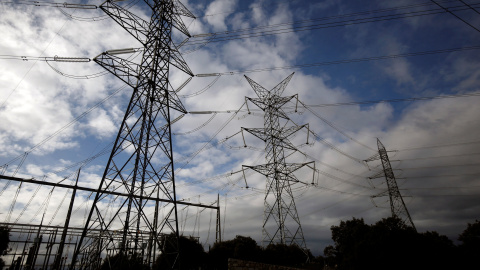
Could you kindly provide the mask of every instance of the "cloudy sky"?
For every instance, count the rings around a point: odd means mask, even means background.
[[[225,240],[239,234],[249,236],[260,242],[265,181],[262,176],[250,171],[246,173],[249,190],[241,173],[224,176],[241,170],[243,165],[258,165],[264,162],[263,142],[245,133],[247,148],[243,147],[241,128],[263,127],[263,114],[252,102],[248,105],[252,113],[248,114],[244,105],[245,97],[256,97],[244,74],[269,90],[293,72],[295,73],[284,93],[285,97],[298,94],[299,106],[295,113],[295,102],[286,104],[285,111],[292,120],[287,125],[308,124],[313,134],[306,145],[307,132],[300,131],[290,138],[299,150],[288,162],[316,162],[315,186],[294,185],[295,200],[308,246],[316,256],[330,243],[330,227],[353,217],[363,217],[368,224],[390,215],[388,196],[377,196],[386,190],[385,178],[367,179],[379,172],[379,162],[361,162],[376,154],[378,137],[388,150],[401,193],[418,231],[435,230],[455,240],[468,223],[480,218],[479,158],[480,154],[480,106],[479,87],[480,4],[471,0],[459,1],[439,0],[435,2],[420,0],[389,1],[225,0],[185,0],[181,2],[198,18],[184,20],[192,36],[180,50],[194,74],[212,74],[195,78],[178,93],[188,111],[212,113],[186,115],[173,126],[176,176],[179,200],[212,204],[219,193]],[[37,61],[35,57],[84,57],[92,59],[105,50],[140,47],[139,43],[99,9],[78,9],[28,5],[28,1],[9,3],[2,1],[0,7],[0,150],[0,172],[10,175],[56,182],[68,176],[66,183],[73,181],[72,175],[87,158],[98,156],[81,170],[80,185],[97,188],[132,90],[93,62],[71,63]],[[11,201],[18,189],[18,183],[1,181],[0,219],[22,223],[39,222],[45,209],[45,218],[53,225],[62,224],[68,202],[66,190],[26,185],[19,190],[15,211],[10,215]],[[180,208],[180,224],[185,235],[199,235],[202,243],[213,243],[215,212],[193,208]],[[76,200],[76,225],[81,224],[88,204],[87,194],[80,194]],[[148,11],[142,1],[124,1],[131,11],[148,20]],[[179,86],[187,76],[173,71],[172,84]],[[445,97],[418,101],[397,101],[420,97]],[[297,176],[309,182],[312,175],[305,172]],[[175,32],[175,43],[180,43],[185,37]],[[88,4],[99,6],[102,1],[88,1]]]

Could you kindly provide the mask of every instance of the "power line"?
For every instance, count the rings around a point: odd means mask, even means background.
[[[126,84],[116,90],[108,96],[97,103],[86,111],[81,114],[67,124],[50,135],[32,147],[27,151],[24,153],[30,153],[32,152],[58,135],[78,121],[100,106],[108,100],[117,94],[122,90],[126,88]],[[5,164],[6,165],[12,164],[12,163],[21,158],[25,154],[21,154],[15,158]]]
[[[431,166],[417,167],[405,168],[393,169],[396,170],[417,170],[424,169],[439,168],[456,167],[471,166],[475,166],[480,165],[480,163],[473,163],[469,164],[463,164],[447,165]]]
[[[471,176],[475,176],[475,177],[480,175],[480,173],[475,173],[473,174],[462,174],[444,175],[435,175],[417,176],[411,176],[405,177],[406,179],[423,178],[443,178],[456,177],[460,177],[467,176],[467,177]]]
[[[480,155],[480,153],[466,153],[464,154],[451,155],[437,156],[428,157],[412,158],[407,158],[396,160],[391,160],[392,162],[395,161],[401,161],[418,160],[434,159],[450,157],[458,157],[465,156],[476,155]]]
[[[409,188],[399,189],[402,190],[424,190],[441,189],[467,189],[476,188],[480,188],[480,186],[449,186],[447,187],[419,187]]]
[[[11,60],[32,61],[42,61],[49,62],[47,61],[62,62],[78,63],[85,62],[90,62],[91,60],[90,58],[80,57],[61,57],[57,56],[51,57],[47,57],[27,56],[5,55],[0,55],[0,59]]]
[[[438,6],[443,9],[447,12],[454,16],[458,19],[472,28],[478,32],[480,32],[480,29],[477,28],[460,17],[454,13],[449,9],[444,7],[435,1],[433,0],[429,0],[434,3]],[[467,6],[471,9],[474,9],[470,6]],[[462,0],[461,2],[465,4]]]
[[[95,9],[99,8],[95,5],[84,4],[68,3],[67,2],[61,3],[50,2],[30,1],[29,1],[20,0],[12,2],[8,1],[3,1],[0,3],[7,4],[19,4],[24,5],[39,6],[43,6],[61,8],[83,9]]]
[[[262,7],[261,4],[257,4],[256,6],[251,6],[251,7],[247,9],[233,10],[222,12],[207,14],[206,14],[202,16],[198,16],[197,18],[209,17],[218,15],[235,13],[235,12],[248,10],[257,9]],[[297,0],[289,0],[280,2],[279,1],[275,2],[275,5],[279,6],[288,4],[295,1],[299,1]]]
[[[476,12],[476,13],[480,15],[480,12],[470,5],[462,0],[457,0],[459,1],[468,7],[472,10]]]
[[[301,24],[307,22],[312,22],[338,18],[341,16],[337,16],[313,19],[304,21],[298,21],[287,23],[278,24],[270,26],[262,26],[250,28],[227,31],[194,35],[193,38],[197,38],[196,40],[188,42],[188,45],[195,45],[206,42],[204,41],[212,37],[215,37],[208,42],[220,42],[248,38],[259,37],[312,30],[316,30],[342,26],[355,25],[367,23],[385,21],[430,15],[440,14],[447,12],[443,9],[436,8],[428,10],[413,11],[402,13],[353,19],[335,22],[331,22],[316,24],[294,26],[297,24]],[[462,5],[451,7],[449,10],[460,11],[470,9]],[[350,14],[341,17],[346,17],[357,16],[359,13]],[[253,32],[232,35],[236,33],[246,32],[251,31]],[[371,12],[370,13],[386,12],[382,9],[381,11]],[[272,28],[283,26],[285,28],[272,29]]]
[[[329,121],[318,114],[307,106],[306,104],[299,100],[299,103],[305,108],[318,118],[344,136],[354,142],[372,151],[377,151],[375,150],[350,136],[336,126],[330,121]]]
[[[408,148],[400,149],[396,150],[398,151],[406,151],[423,149],[434,148],[450,147],[464,145],[479,144],[480,142],[480,141],[472,141],[470,142],[463,142],[447,144],[439,145],[424,146]]]
[[[428,100],[441,99],[452,98],[475,97],[480,97],[480,91],[475,93],[466,94],[450,95],[446,95],[426,97],[417,97],[398,99],[386,99],[382,100],[362,101],[345,102],[335,103],[318,104],[306,105],[308,107],[328,107],[345,106],[362,105],[382,103],[406,102],[410,102]],[[222,111],[194,111],[188,112],[194,114],[203,114],[224,113],[232,113],[237,111],[235,110],[224,110]],[[412,148],[408,149],[402,149],[397,151],[409,150],[418,149],[416,148]],[[246,112],[249,110],[245,109],[244,110],[240,110],[240,112]],[[250,111],[254,111],[254,109],[250,109]]]
[[[13,93],[17,90],[20,85],[30,72],[38,61],[35,61],[29,68],[27,71],[14,88],[7,96],[4,101],[0,104],[0,108],[3,108],[6,103]],[[67,19],[62,25],[58,31],[56,32],[54,36],[47,45],[41,53],[42,56],[49,47],[54,40],[60,33],[64,28],[69,21]]]
[[[306,105],[309,107],[325,107],[340,106],[363,105],[381,103],[407,102],[418,101],[428,100],[441,99],[451,98],[472,97],[476,97],[480,96],[480,92],[476,92],[474,93],[465,94],[449,95],[434,96],[426,97],[417,97],[398,99],[388,99],[382,100],[366,101],[350,102],[334,103],[326,104],[310,105]]]
[[[455,52],[476,50],[480,49],[480,45],[472,46],[466,47],[445,49],[416,52],[400,54],[369,57],[330,61],[305,64],[294,65],[277,67],[270,67],[254,69],[223,72],[216,73],[212,73],[211,76],[228,75],[245,74],[257,72],[274,71],[279,70],[283,70],[314,67],[353,63],[373,61],[384,60],[417,56],[421,56],[438,54]]]

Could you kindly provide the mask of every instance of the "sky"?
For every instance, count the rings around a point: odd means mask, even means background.
[[[308,248],[316,255],[322,254],[325,246],[332,244],[330,227],[353,217],[362,218],[370,224],[391,215],[388,196],[378,196],[387,190],[384,178],[368,179],[380,172],[380,161],[362,162],[377,153],[377,138],[386,146],[404,201],[418,232],[437,231],[455,241],[468,224],[480,218],[480,184],[479,180],[480,132],[480,58],[476,46],[480,45],[480,2],[436,0],[443,8],[430,1],[278,0],[182,0],[183,4],[198,18],[183,18],[192,36],[180,49],[187,64],[196,76],[178,93],[188,112],[211,112],[200,114],[189,113],[172,125],[178,199],[212,205],[220,193],[223,239],[231,239],[237,235],[251,236],[260,243],[263,215],[264,177],[251,171],[246,171],[246,181],[240,171],[243,165],[253,166],[265,163],[264,142],[246,133],[244,148],[241,128],[263,128],[263,113],[250,102],[251,115],[245,110],[245,97],[257,97],[244,75],[270,90],[293,72],[296,72],[282,95],[287,96],[299,95],[298,111],[294,101],[284,107],[291,120],[288,124],[308,124],[312,134],[306,144],[307,133],[301,130],[289,139],[299,150],[289,162],[316,162],[315,186],[294,184],[295,202]],[[0,138],[0,166],[8,164],[4,174],[56,182],[72,183],[80,162],[105,151],[82,168],[79,185],[97,188],[103,173],[111,144],[115,139],[131,94],[131,89],[93,62],[73,63],[36,61],[34,57],[82,57],[92,59],[106,50],[141,47],[137,41],[99,9],[79,9],[29,5],[27,1],[10,3],[3,0],[0,4]],[[1,181],[0,219],[26,223],[39,223],[42,215],[53,225],[62,225],[68,203],[66,190],[24,185],[19,191],[17,183]],[[185,235],[197,235],[206,247],[215,240],[214,211],[181,207],[179,213],[180,228]],[[76,198],[73,224],[81,227],[88,205],[87,194],[80,193]],[[141,0],[119,2],[139,16],[148,20],[148,10]],[[171,84],[178,87],[187,79],[186,75],[172,71]],[[311,181],[311,172],[300,172],[297,177]],[[173,42],[180,44],[185,37],[176,31]],[[421,97],[444,97],[412,101],[397,101]],[[16,195],[17,199],[10,216],[11,201]],[[99,7],[101,1],[83,2]],[[23,153],[29,153],[20,167]]]

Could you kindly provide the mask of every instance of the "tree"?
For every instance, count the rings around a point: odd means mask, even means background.
[[[459,236],[458,240],[463,241],[462,246],[475,249],[479,249],[480,247],[480,221],[476,220],[473,224],[468,223],[466,228]]]
[[[459,236],[458,240],[462,241],[462,243],[459,247],[461,255],[461,261],[465,269],[480,269],[480,263],[478,259],[478,254],[480,254],[480,221],[476,220],[473,224],[468,223],[466,228]]]
[[[379,269],[452,269],[454,265],[456,252],[455,247],[451,241],[445,236],[440,235],[436,232],[428,232],[421,234],[417,233],[413,228],[406,225],[403,221],[396,217],[389,217],[381,220],[372,225],[365,224],[363,220],[354,218],[351,220],[341,221],[339,226],[331,226],[332,238],[334,241],[334,246],[327,247],[324,252],[328,259],[334,260],[339,269],[368,269],[372,270]]]
[[[148,266],[144,264],[142,258],[141,254],[136,253],[130,254],[126,254],[121,252],[112,256],[108,256],[104,260],[102,265],[100,269],[103,270],[126,270],[130,269],[143,270],[147,270]]]
[[[175,264],[182,269],[197,269],[203,266],[204,263],[206,263],[206,254],[204,251],[203,246],[199,243],[197,239],[193,237],[180,236],[179,239],[180,252],[179,261]],[[165,269],[172,263],[175,258],[176,254],[170,254],[170,250],[175,250],[167,245],[164,249],[165,253],[159,255],[156,260],[152,268],[153,269]],[[170,235],[166,237],[174,237],[174,235]],[[170,243],[170,241],[166,241],[166,243]]]
[[[263,256],[262,262],[270,264],[286,266],[298,267],[304,265],[309,257],[313,257],[309,251],[305,251],[295,244],[291,245],[279,244],[269,244],[263,252]]]
[[[234,238],[235,239],[213,244],[214,245],[209,252],[208,256],[211,267],[219,269],[228,269],[228,258],[232,258],[244,260],[249,261],[260,261],[262,249],[252,238],[238,235]]]
[[[8,227],[4,226],[0,226],[0,256],[5,255],[8,250],[8,246],[10,241],[10,233],[9,235],[10,230]],[[5,262],[0,257],[0,269],[1,269],[5,266]]]
[[[329,250],[330,254],[335,256],[336,262],[341,269],[355,269],[356,266],[361,266],[369,264],[363,260],[368,257],[367,251],[362,247],[368,243],[368,239],[370,232],[370,226],[366,224],[363,219],[358,219],[353,217],[352,220],[342,221],[340,222],[339,226],[331,226],[332,235],[332,239],[335,245],[334,245],[333,249]]]

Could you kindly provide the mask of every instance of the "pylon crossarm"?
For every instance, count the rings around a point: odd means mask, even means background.
[[[137,72],[138,68],[138,64],[132,62],[109,54],[105,52],[101,54],[93,59],[95,62],[120,79],[130,86],[132,87],[136,87],[138,81],[138,77],[139,77]]]
[[[175,28],[184,34],[188,37],[192,37],[191,36],[186,25],[184,24],[182,20],[178,15],[177,13],[173,13],[177,16],[173,16],[172,19],[173,23],[173,27]],[[175,10],[177,10],[176,7]],[[193,17],[193,14],[192,15]]]
[[[278,96],[282,95],[286,87],[292,78],[294,74],[294,72],[293,72],[286,78],[276,86],[269,92],[271,92],[276,95]]]
[[[376,174],[369,177],[367,178],[370,179],[374,179],[384,177],[384,173],[385,172],[381,171],[377,173]]]
[[[263,111],[265,111],[268,106],[268,105],[263,102],[262,99],[256,98],[254,98],[246,97],[246,102],[247,100],[251,102],[261,109]]]
[[[291,96],[287,97],[283,97],[275,95],[276,96],[273,96],[271,100],[272,100],[272,104],[275,104],[275,107],[279,109],[296,97],[296,95]]]
[[[282,131],[281,133],[283,138],[287,138],[303,128],[308,127],[308,124],[303,124],[305,125],[297,126],[290,126],[292,127],[282,129]]]
[[[264,128],[243,128],[242,126],[242,130],[244,130],[248,132],[258,138],[262,140],[262,141],[266,141],[269,135],[267,134],[266,133]]]
[[[266,97],[268,97],[269,93],[269,91],[262,86],[251,79],[248,76],[244,75],[244,76],[247,80],[257,95],[260,99]]]
[[[172,53],[171,56],[169,63],[173,65],[184,72],[192,77],[195,76],[186,63],[182,56],[178,53]]]
[[[148,35],[149,31],[149,23],[143,20],[143,19],[113,2],[114,1],[107,0],[99,7],[114,20],[123,28],[128,32],[140,42],[144,44],[145,40]]]
[[[196,17],[193,13],[188,10],[179,0],[175,0],[174,3],[175,10],[175,14],[187,17],[193,18],[195,19]],[[151,0],[146,0],[149,1],[153,1]]]

